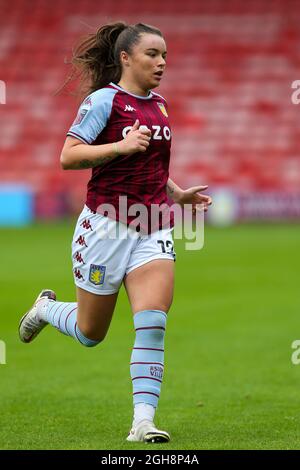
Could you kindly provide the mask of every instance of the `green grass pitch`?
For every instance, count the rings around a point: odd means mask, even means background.
[[[245,225],[223,229],[206,228],[204,249],[198,252],[185,251],[183,241],[176,241],[177,260],[175,298],[169,315],[166,339],[165,376],[156,423],[170,432],[172,439],[169,444],[152,445],[151,449],[300,449],[300,366],[291,364],[292,342],[300,337],[300,298],[299,294],[300,236],[298,225]],[[129,363],[134,338],[129,305],[122,287],[110,331],[105,341],[95,348],[84,348],[71,339],[48,326],[32,344],[24,345],[19,341],[17,332],[19,318],[32,303],[38,292],[44,287],[56,290],[60,300],[75,301],[70,258],[70,245],[74,222],[57,224],[41,224],[25,229],[0,229],[1,257],[0,282],[1,288],[0,339],[6,342],[7,363],[0,366],[0,449],[149,449],[149,445],[129,443],[125,440],[132,419],[132,402]]]

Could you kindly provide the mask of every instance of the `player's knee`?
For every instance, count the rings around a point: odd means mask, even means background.
[[[146,310],[153,311],[161,311],[166,313],[166,315],[171,307],[171,301],[166,301],[168,302],[149,303],[146,305],[142,305],[141,308],[138,308],[135,310],[139,311]]]
[[[94,347],[96,346],[104,340],[106,336],[106,333],[98,332],[91,328],[87,327],[81,327],[80,330],[81,336],[80,334],[79,340],[82,345],[86,347]]]

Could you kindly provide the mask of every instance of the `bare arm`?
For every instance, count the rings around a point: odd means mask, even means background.
[[[166,188],[168,196],[174,201],[176,202],[179,201],[181,196],[183,192],[184,191],[169,178],[167,182],[167,184]]]
[[[60,159],[61,165],[64,170],[73,169],[85,169],[103,165],[117,157],[119,155],[118,150],[118,145],[117,148],[114,144],[94,145],[88,145],[83,143],[78,139],[68,136],[62,150]]]
[[[97,166],[102,166],[106,163],[111,161],[120,155],[130,155],[137,152],[145,152],[149,144],[151,132],[145,129],[139,130],[139,122],[137,119],[131,130],[124,139],[118,142],[100,145],[91,145],[85,144],[80,140],[76,138],[68,136],[63,147],[60,158],[61,165],[64,170],[75,169],[82,169],[93,168]]]
[[[169,178],[167,182],[166,190],[168,195],[172,198],[174,202],[180,204],[183,208],[185,204],[191,204],[194,211],[196,210],[197,204],[203,205],[204,211],[208,211],[208,206],[211,205],[212,201],[211,197],[203,194],[199,194],[200,191],[206,190],[208,186],[197,186],[184,190],[177,185]]]

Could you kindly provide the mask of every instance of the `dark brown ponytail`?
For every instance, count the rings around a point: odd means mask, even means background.
[[[128,25],[123,22],[118,22],[101,26],[97,32],[82,39],[73,52],[71,63],[73,67],[71,74],[66,81],[63,87],[73,79],[78,78],[81,83],[80,89],[81,95],[85,96],[97,90],[106,86],[111,82],[117,82],[121,79],[122,69],[120,59],[120,55],[121,51],[125,51],[130,54],[133,45],[137,44],[142,33],[147,33],[156,34],[162,37],[162,33],[157,28],[141,23],[134,25]]]

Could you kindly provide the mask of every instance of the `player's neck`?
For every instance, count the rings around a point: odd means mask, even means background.
[[[139,96],[148,96],[149,94],[149,90],[144,90],[142,89],[137,85],[127,80],[126,81],[121,79],[117,84],[119,86],[129,93]]]

